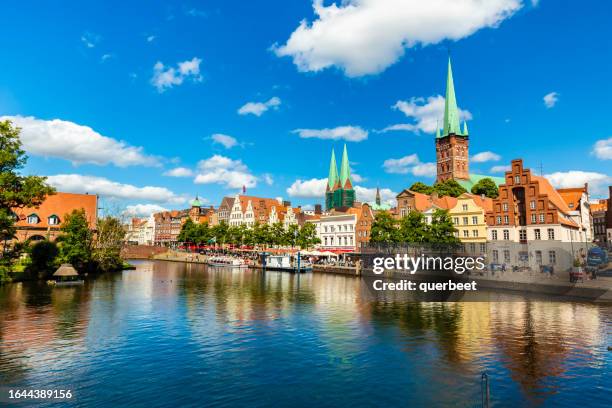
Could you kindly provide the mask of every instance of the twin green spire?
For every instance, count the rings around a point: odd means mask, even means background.
[[[439,129],[437,129],[436,139],[451,134],[467,136],[468,135],[466,122],[464,122],[464,127],[463,132],[461,132],[460,125],[459,110],[457,106],[452,70],[451,61],[449,56],[448,63],[448,67],[446,89],[443,129],[442,136],[439,132]]]
[[[340,170],[340,174],[338,177],[337,166],[335,156],[335,151],[332,149],[328,180],[328,186],[330,190],[334,188],[338,181],[340,181],[340,184],[343,188],[348,179],[350,182],[350,168],[346,144],[344,146]]]

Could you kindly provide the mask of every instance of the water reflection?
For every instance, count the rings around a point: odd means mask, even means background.
[[[45,386],[70,384],[79,391],[79,403],[96,402],[103,406],[121,401],[127,391],[135,404],[150,400],[161,404],[166,398],[176,404],[230,406],[245,404],[309,406],[314,400],[323,405],[337,405],[350,398],[359,406],[388,403],[405,405],[408,398],[417,405],[449,404],[472,407],[479,400],[479,374],[485,370],[491,374],[493,399],[501,404],[572,406],[579,402],[604,406],[612,403],[605,376],[610,373],[610,354],[605,349],[610,340],[610,308],[580,303],[528,300],[504,302],[422,303],[387,297],[374,298],[361,280],[351,277],[317,274],[299,275],[251,270],[231,270],[165,262],[141,262],[135,271],[106,275],[78,287],[51,287],[44,284],[15,284],[0,288],[0,382],[4,384]],[[268,391],[270,385],[293,384],[291,393]],[[134,383],[133,378],[147,378],[146,385]]]

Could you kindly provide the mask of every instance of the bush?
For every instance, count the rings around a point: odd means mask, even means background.
[[[32,246],[31,253],[31,264],[29,269],[32,273],[48,275],[52,274],[55,268],[57,258],[59,254],[59,250],[56,244],[50,241],[41,241]]]

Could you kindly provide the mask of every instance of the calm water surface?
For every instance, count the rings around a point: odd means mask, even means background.
[[[165,406],[230,407],[289,406],[293,407],[388,406],[480,406],[480,375],[484,370],[490,374],[492,399],[495,406],[612,406],[611,373],[612,352],[605,350],[611,344],[612,308],[584,303],[560,302],[509,297],[505,302],[417,303],[395,300],[372,299],[363,282],[353,277],[317,274],[297,276],[285,273],[207,269],[200,265],[142,262],[135,271],[107,275],[87,282],[83,287],[49,287],[45,285],[14,284],[0,288],[0,384],[4,386],[72,389],[76,397],[71,406],[104,406],[161,407]]]

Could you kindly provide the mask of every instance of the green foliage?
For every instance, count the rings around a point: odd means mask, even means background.
[[[65,216],[61,229],[61,234],[58,238],[60,252],[59,259],[61,263],[70,263],[77,269],[83,270],[92,260],[93,248],[93,234],[89,227],[84,209],[80,210],[73,210],[73,212]]]
[[[437,193],[440,197],[446,196],[457,197],[468,191],[460,185],[457,181],[452,179],[449,179],[444,181],[435,183],[433,187],[433,191]]]
[[[381,211],[376,214],[371,228],[370,237],[370,242],[398,242],[399,234],[396,221],[389,212]]]
[[[300,248],[304,249],[308,249],[308,248],[320,243],[321,241],[316,234],[316,228],[314,224],[310,223],[305,223],[299,231],[297,240],[297,244]]]
[[[398,239],[401,242],[420,243],[429,242],[429,227],[426,222],[424,215],[422,213],[415,211],[410,211],[407,215],[400,220],[399,224]]]
[[[479,195],[483,194],[487,197],[492,198],[497,198],[499,194],[498,188],[495,182],[490,178],[484,178],[480,180],[472,187],[471,192],[474,194]]]
[[[20,129],[13,126],[9,120],[0,121],[0,240],[2,241],[3,251],[0,263],[5,269],[10,267],[12,260],[19,256],[20,251],[18,247],[9,248],[8,243],[15,235],[13,208],[35,207],[41,204],[46,196],[54,193],[54,189],[45,183],[46,178],[37,176],[21,176],[20,171],[28,161],[20,139]]]
[[[450,216],[447,211],[438,209],[432,213],[432,224],[427,224],[423,214],[415,211],[410,212],[398,222],[387,212],[380,212],[376,214],[371,231],[371,242],[390,243],[414,243],[435,244],[442,243],[446,244],[459,242],[458,238],[454,237],[455,229]]]
[[[454,234],[456,230],[449,214],[447,210],[437,209],[432,213],[432,223],[428,226],[429,234],[429,243],[439,243],[452,244],[461,242]]]
[[[96,264],[98,271],[104,272],[118,270],[122,269],[123,265],[123,261],[121,257],[121,250],[125,236],[125,231],[118,218],[108,216],[99,220],[97,224],[97,235],[94,242],[94,248],[92,254],[92,259]]]
[[[428,195],[432,193],[433,189],[432,187],[425,184],[421,182],[416,182],[408,189],[414,192],[420,192],[418,193],[428,194]]]
[[[33,245],[30,253],[31,263],[29,268],[30,272],[37,275],[39,274],[52,275],[56,266],[56,260],[59,254],[59,250],[57,244],[53,242],[45,240],[46,241],[40,241]]]

